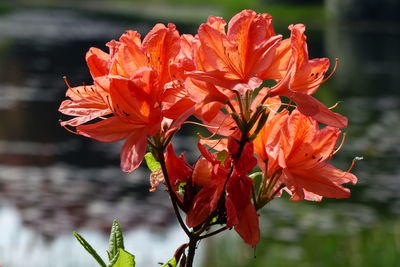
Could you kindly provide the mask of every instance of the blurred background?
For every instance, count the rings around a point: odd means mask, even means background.
[[[339,67],[334,76],[318,90],[317,96],[329,107],[339,100],[343,103],[336,109],[349,118],[348,139],[333,164],[345,170],[356,155],[365,159],[357,164],[354,170],[360,182],[351,188],[353,197],[342,200],[326,200],[321,203],[308,202],[294,203],[285,198],[275,200],[261,212],[262,242],[254,249],[247,247],[232,230],[202,242],[195,266],[272,266],[368,266],[399,266],[400,260],[400,74],[400,23],[399,18],[400,2],[395,0],[254,0],[243,1],[215,0],[85,0],[0,0],[0,264],[4,267],[93,267],[97,264],[80,246],[73,236],[72,231],[80,232],[98,251],[105,259],[109,229],[114,218],[119,220],[124,231],[126,249],[136,255],[138,266],[157,266],[158,262],[168,260],[178,246],[187,240],[178,227],[166,193],[162,189],[150,194],[147,169],[143,167],[131,174],[122,173],[119,168],[119,144],[106,144],[71,134],[60,127],[58,121],[62,117],[57,111],[67,89],[61,77],[67,76],[73,86],[92,83],[84,58],[86,51],[93,46],[106,50],[105,43],[120,36],[126,29],[134,29],[145,35],[156,22],[174,22],[181,33],[195,33],[198,26],[210,15],[222,16],[227,20],[238,11],[248,8],[273,14],[275,31],[289,37],[287,26],[293,23],[306,23],[310,57],[340,58]],[[189,160],[194,158],[195,131],[188,128],[174,140],[179,151],[187,150]]]

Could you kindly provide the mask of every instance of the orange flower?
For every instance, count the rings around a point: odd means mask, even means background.
[[[121,167],[123,171],[130,172],[136,169],[140,164],[146,151],[147,141],[147,135],[154,135],[159,132],[162,118],[160,109],[155,101],[152,101],[147,92],[152,90],[156,85],[156,73],[149,69],[143,69],[131,79],[127,79],[122,77],[109,77],[110,84],[109,101],[114,116],[108,117],[98,122],[77,126],[77,132],[82,135],[104,142],[113,142],[126,139],[121,151]]]
[[[342,171],[327,163],[334,152],[336,142],[340,134],[339,129],[328,126],[322,129],[319,129],[317,122],[311,118],[306,116],[296,110],[290,115],[283,113],[279,114],[270,120],[258,137],[255,141],[255,150],[258,157],[260,166],[265,170],[265,164],[268,163],[268,170],[264,171],[266,176],[265,179],[270,179],[275,175],[279,175],[279,182],[286,186],[286,190],[292,194],[291,200],[297,201],[302,199],[320,201],[322,197],[341,198],[346,198],[350,196],[350,190],[341,185],[350,182],[354,184],[357,182],[357,177],[350,173]]]
[[[223,19],[214,16],[209,17],[207,23],[201,25],[198,32],[199,47],[195,51],[195,60],[198,71],[190,72],[190,77],[203,81],[211,83],[215,85],[237,91],[242,94],[249,90],[252,90],[260,86],[262,82],[258,75],[267,69],[273,62],[274,52],[281,38],[281,35],[275,35],[272,25],[272,17],[267,14],[257,14],[251,10],[244,10],[233,17],[228,24],[228,31],[224,32],[226,23]]]
[[[289,41],[283,41],[280,49],[282,57],[288,59],[291,54],[287,67],[286,73],[278,83],[269,92],[271,96],[280,95],[288,97],[296,103],[298,110],[305,115],[310,116],[322,123],[339,128],[343,128],[347,127],[347,118],[337,113],[333,112],[313,97],[311,96],[318,88],[321,83],[325,81],[325,74],[329,67],[329,60],[326,58],[320,58],[309,60],[305,34],[305,26],[301,24],[296,24],[289,27],[291,31],[290,44],[291,49],[289,49]],[[272,72],[267,72],[260,77],[266,78]],[[275,75],[283,73],[279,70]]]
[[[147,144],[147,136],[153,136],[161,131],[162,122],[167,125],[162,130],[169,134],[177,129],[180,125],[192,112],[193,102],[187,100],[179,101],[169,104],[165,92],[169,90],[185,91],[182,81],[183,70],[181,70],[185,57],[180,50],[182,39],[172,23],[167,26],[158,23],[141,42],[139,32],[129,31],[122,35],[118,41],[112,41],[107,44],[110,49],[109,55],[96,48],[90,48],[86,58],[92,76],[94,80],[94,85],[69,88],[66,95],[71,99],[63,101],[59,109],[62,113],[76,117],[70,120],[62,122],[63,126],[73,126],[77,128],[77,133],[104,142],[113,142],[126,139],[121,151],[121,167],[123,171],[131,172],[139,166],[145,153]],[[175,120],[168,120],[163,117],[168,117]],[[188,59],[184,63],[188,65]]]

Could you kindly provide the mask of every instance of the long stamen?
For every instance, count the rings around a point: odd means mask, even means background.
[[[63,79],[68,88],[71,89],[71,87],[68,81],[66,76],[63,76]]]
[[[210,136],[206,137],[205,137],[200,133],[198,131],[197,136],[199,136],[199,138],[204,140],[208,140],[217,135],[217,133],[212,133]]]
[[[264,106],[271,112],[276,112],[269,107],[273,106],[277,106],[275,105],[282,106],[292,107],[296,108],[298,106],[288,103],[275,103],[271,104],[266,104],[262,105]]]
[[[340,144],[339,147],[332,152],[332,156],[334,155],[340,150],[344,143],[347,135],[348,134],[344,132],[342,136],[343,136]]]
[[[200,126],[205,126],[203,127],[210,128],[218,129],[221,127],[219,126],[212,126],[196,122],[192,121],[186,121],[182,124],[192,124]]]
[[[71,90],[71,92],[75,95],[80,98],[82,98],[82,94],[81,96],[80,93],[77,89],[76,91],[74,90],[73,89],[69,83],[66,76],[63,76],[63,79],[69,90]]]
[[[352,161],[352,162],[349,168],[346,172],[350,172],[355,165],[356,161],[364,160],[363,159],[363,157],[355,157]]]
[[[63,125],[61,126],[69,132],[77,135],[81,135],[79,133],[68,128],[67,126]]]
[[[337,102],[332,106],[328,108],[330,109],[333,109],[337,107],[342,101],[339,101]]]
[[[323,83],[327,81],[335,72],[337,68],[339,60],[338,59],[337,57],[335,60],[335,64],[333,69],[331,73],[325,78],[323,79],[321,83]]]

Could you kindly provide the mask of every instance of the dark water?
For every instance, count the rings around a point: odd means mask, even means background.
[[[71,231],[78,230],[105,255],[109,227],[114,217],[119,220],[126,233],[126,248],[137,255],[139,266],[156,266],[157,261],[166,261],[172,254],[176,247],[185,241],[185,236],[178,229],[166,194],[161,190],[154,193],[148,193],[148,174],[144,168],[128,175],[119,170],[119,144],[104,144],[68,133],[59,126],[60,115],[57,111],[66,89],[61,77],[66,75],[73,86],[91,82],[83,56],[90,46],[95,46],[104,49],[107,41],[118,38],[126,29],[135,29],[145,34],[152,25],[145,22],[130,23],[113,21],[65,11],[26,10],[0,16],[0,247],[0,263],[5,267],[18,267],[29,261],[31,267],[96,266],[72,237]],[[400,159],[400,93],[399,88],[400,54],[395,52],[400,46],[400,34],[398,30],[360,25],[327,26],[324,31],[309,31],[308,38],[312,57],[327,56],[331,59],[340,58],[340,66],[335,76],[320,89],[319,98],[329,105],[343,99],[338,110],[350,118],[350,125],[346,145],[338,155],[336,164],[346,170],[353,156],[363,156],[364,160],[354,168],[360,183],[352,188],[353,196],[349,200],[320,203],[321,209],[314,210],[315,204],[304,211],[304,218],[296,226],[271,233],[267,228],[272,224],[289,221],[294,218],[292,204],[285,200],[272,203],[264,220],[266,238],[294,241],[303,228],[335,232],[336,226],[346,220],[356,229],[366,228],[380,221],[400,215],[400,169],[398,163]],[[177,143],[184,149],[195,143],[194,138],[180,136]]]

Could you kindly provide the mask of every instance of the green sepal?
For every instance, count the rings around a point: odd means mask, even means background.
[[[109,267],[135,267],[135,256],[124,250],[125,249],[120,248],[117,253],[116,256],[115,263],[114,260],[113,258],[113,263],[110,263]]]
[[[114,220],[112,226],[109,241],[109,249],[107,252],[110,261],[115,258],[115,257],[119,251],[119,249],[124,249],[124,243],[122,231],[119,222],[116,220]]]
[[[80,235],[76,232],[73,232],[73,233],[76,238],[85,249],[102,267],[107,267],[107,266],[100,256],[97,253],[87,241]]]
[[[160,168],[161,168],[161,166],[159,162],[155,159],[153,154],[151,152],[147,152],[144,157],[147,165],[151,172],[153,172]]]
[[[168,261],[168,262],[161,266],[162,267],[176,267],[177,265],[177,263],[175,257],[173,257],[173,258]]]

